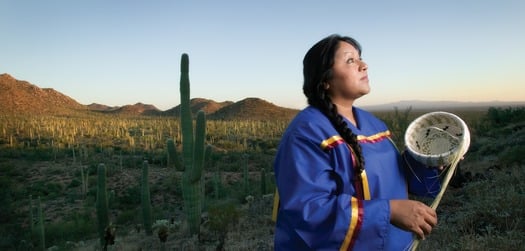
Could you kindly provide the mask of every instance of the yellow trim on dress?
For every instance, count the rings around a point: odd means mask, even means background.
[[[363,188],[363,192],[364,200],[370,200],[371,198],[369,185],[366,173],[366,170],[363,170],[361,173],[361,177]]]
[[[273,222],[276,222],[277,218],[278,211],[279,207],[280,200],[279,195],[277,188],[276,188],[274,196],[273,208],[272,213],[272,218],[271,218]]]
[[[321,144],[321,148],[324,150],[332,144],[338,141],[340,141],[344,139],[340,136],[338,134],[327,139],[322,141]]]
[[[358,135],[357,138],[358,141],[374,141],[383,137],[387,137],[391,135],[391,133],[388,129],[387,131],[381,132],[370,136]]]
[[[345,236],[345,238],[341,247],[340,250],[348,250],[349,246],[351,243],[354,233],[355,235],[355,230],[358,223],[359,215],[359,206],[357,198],[353,197],[351,197],[351,214],[350,225],[347,232]]]

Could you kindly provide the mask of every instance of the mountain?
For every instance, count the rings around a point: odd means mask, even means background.
[[[158,110],[154,105],[139,103],[132,105],[126,105],[119,107],[113,107],[101,104],[93,103],[89,105],[83,105],[71,98],[59,92],[49,88],[41,88],[26,81],[18,80],[7,74],[0,74],[0,114],[45,115],[77,115],[91,113],[131,116],[173,116],[178,117],[180,112],[180,105],[174,107],[165,111]],[[193,114],[202,109],[207,115],[207,119],[234,120],[238,119],[245,120],[260,120],[291,119],[299,110],[280,107],[259,98],[248,98],[235,103],[231,101],[217,102],[213,100],[201,98],[195,98],[190,101],[191,110]]]
[[[125,105],[120,107],[118,106],[113,107],[101,104],[95,103],[86,106],[88,110],[99,113],[106,114],[116,115],[135,116],[139,116],[143,115],[148,116],[163,116],[163,112],[157,108],[153,105],[149,104],[144,104],[140,102],[133,105]]]
[[[88,109],[92,111],[97,111],[101,112],[114,110],[120,108],[118,107],[113,107],[101,104],[96,103],[92,103],[92,104],[87,105]]]
[[[101,111],[103,112],[111,114],[125,115],[132,116],[138,116],[142,115],[151,116],[157,116],[162,115],[162,111],[159,110],[159,109],[152,105],[148,104],[144,104],[139,102],[133,105],[127,105],[120,107],[114,108],[109,110]]]
[[[0,114],[41,115],[74,115],[88,113],[133,116],[179,116],[180,105],[165,111],[161,111],[154,106],[149,104],[137,103],[133,105],[126,105],[119,107],[111,107],[106,105],[93,103],[89,105],[82,105],[72,98],[50,88],[41,88],[26,81],[18,80],[7,74],[0,74]],[[190,100],[191,111],[194,115],[200,110],[204,110],[209,120],[291,120],[300,110],[281,107],[259,98],[250,97],[237,102],[227,101],[222,102],[201,98],[194,98]],[[498,101],[486,102],[427,101],[417,100],[407,100],[387,104],[362,106],[365,110],[376,111],[390,111],[396,109],[404,110],[410,107],[414,110],[427,110],[450,109],[456,108],[484,110],[491,107],[525,106],[525,102],[502,102]]]
[[[77,101],[65,95],[50,88],[40,88],[26,81],[18,80],[7,74],[0,74],[0,112],[5,114],[38,115],[48,114],[57,115],[65,115],[78,112],[87,111],[87,107],[78,103]]]
[[[190,100],[190,109],[193,115],[197,115],[195,114],[200,110],[204,111],[206,115],[207,115],[211,114],[224,107],[232,104],[235,103],[231,101],[217,102],[212,100],[201,98],[194,98]],[[177,105],[177,106],[170,109],[164,112],[164,115],[169,116],[180,116],[180,105]]]
[[[297,114],[298,110],[280,107],[273,104],[267,101],[257,98],[248,98],[224,107],[209,115],[209,119],[222,120],[230,120],[234,119],[249,120],[290,120]]]

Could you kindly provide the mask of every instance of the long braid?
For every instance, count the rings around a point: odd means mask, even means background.
[[[337,108],[332,102],[329,96],[325,95],[321,95],[323,98],[323,102],[321,102],[322,107],[319,107],[325,116],[327,116],[333,125],[336,130],[344,140],[351,148],[354,154],[355,154],[358,173],[359,176],[364,169],[364,159],[361,147],[358,143],[357,136],[348,126],[341,115],[338,113]]]

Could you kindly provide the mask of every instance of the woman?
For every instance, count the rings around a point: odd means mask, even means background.
[[[306,54],[303,61],[304,93],[307,98],[309,106],[300,112],[289,125],[281,140],[275,162],[275,171],[278,193],[280,200],[277,216],[275,243],[275,250],[401,250],[409,248],[413,234],[424,239],[438,222],[435,211],[421,202],[408,199],[408,192],[430,196],[437,194],[439,190],[437,170],[428,168],[417,163],[407,155],[399,153],[390,139],[390,133],[384,123],[370,113],[354,106],[355,100],[369,93],[368,66],[361,58],[361,47],[353,38],[332,35],[316,43]]]

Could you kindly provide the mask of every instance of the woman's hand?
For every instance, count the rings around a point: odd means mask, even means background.
[[[394,225],[404,230],[409,231],[415,234],[420,239],[425,239],[425,236],[428,236],[437,223],[437,214],[433,209],[421,202],[413,200],[390,200],[390,222]]]

